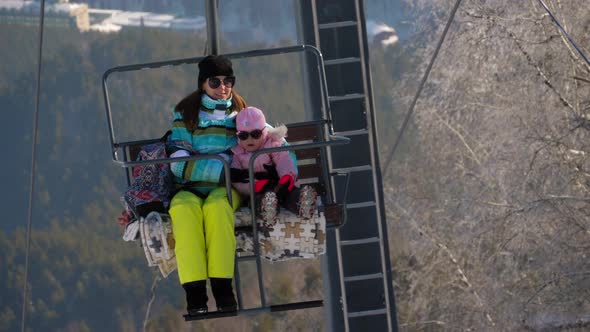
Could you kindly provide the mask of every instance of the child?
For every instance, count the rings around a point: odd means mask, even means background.
[[[297,180],[297,169],[295,156],[287,151],[282,151],[259,155],[254,162],[256,204],[258,208],[258,216],[266,223],[273,224],[278,211],[279,205],[297,214],[301,218],[308,219],[312,217],[315,209],[317,194],[314,188],[310,186],[304,186],[300,189]],[[253,107],[247,107],[238,113],[236,121],[238,145],[231,149],[234,155],[231,166],[234,170],[237,169],[247,172],[251,155],[256,151],[263,148],[279,147],[286,144],[285,140],[287,129],[283,124],[275,128],[267,126],[265,116],[260,109]],[[233,182],[233,186],[245,197],[249,197],[249,185],[246,175],[246,180],[239,182]]]

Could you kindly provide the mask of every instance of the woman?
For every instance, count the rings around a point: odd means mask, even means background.
[[[188,315],[199,315],[207,312],[207,300],[206,281],[209,277],[218,311],[236,311],[237,306],[232,287],[235,255],[234,216],[233,212],[239,207],[239,194],[232,189],[232,205],[229,204],[224,179],[223,163],[215,159],[197,160],[171,163],[171,168],[176,182],[180,189],[172,198],[169,210],[172,221],[179,278],[186,293]],[[180,101],[175,107],[172,132],[168,139],[168,152],[171,158],[181,157],[198,154],[218,154],[230,159],[226,152],[237,144],[235,118],[238,112],[246,106],[245,101],[233,90],[235,83],[231,61],[224,56],[208,56],[199,62],[198,89]]]

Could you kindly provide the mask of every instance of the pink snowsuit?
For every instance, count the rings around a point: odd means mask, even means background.
[[[297,180],[297,169],[295,156],[287,151],[281,151],[259,155],[253,163],[254,172],[267,172],[263,165],[274,165],[280,178],[285,175],[290,174],[295,180],[295,187],[299,187]],[[250,157],[254,153],[246,151],[241,145],[236,145],[230,150],[234,153],[231,168],[248,169]],[[267,128],[269,132],[260,148],[268,148],[279,147],[284,144],[284,134],[287,128]],[[249,196],[249,183],[237,183],[235,182],[231,184],[245,197]]]

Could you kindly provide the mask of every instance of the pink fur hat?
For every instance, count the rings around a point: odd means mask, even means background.
[[[258,129],[264,129],[266,125],[266,120],[264,115],[262,111],[255,107],[247,107],[239,112],[236,118],[236,124],[238,132],[243,131],[249,132]]]

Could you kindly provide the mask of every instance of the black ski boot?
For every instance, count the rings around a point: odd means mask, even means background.
[[[232,312],[237,311],[237,305],[233,291],[232,284],[232,279],[226,278],[210,278],[211,284],[212,292],[215,298],[218,312]]]
[[[182,285],[186,293],[187,311],[189,316],[195,316],[205,314],[208,312],[207,301],[208,300],[206,286],[206,280],[195,281],[186,283]]]

